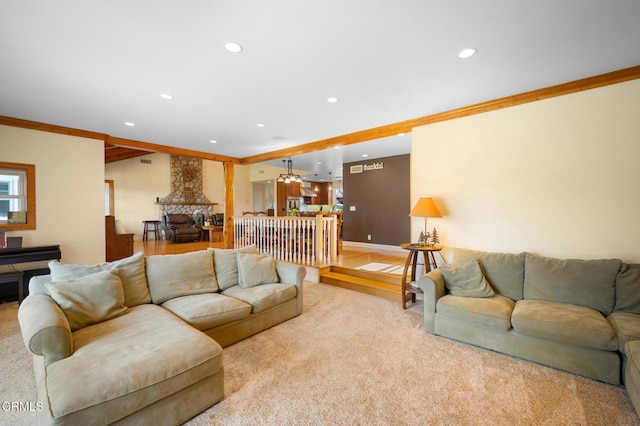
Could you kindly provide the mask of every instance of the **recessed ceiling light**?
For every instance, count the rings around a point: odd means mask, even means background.
[[[127,126],[131,127],[135,127],[135,123],[131,122],[125,122],[124,124]]]
[[[468,48],[461,50],[458,54],[458,58],[462,59],[466,59],[471,57],[475,55],[477,53],[477,49],[475,48]]]
[[[366,158],[366,157],[370,156],[367,154],[363,154],[362,157]]]
[[[316,165],[322,165],[322,162],[317,162]]]
[[[232,53],[238,53],[242,52],[243,48],[241,45],[235,42],[228,42],[224,44],[225,49],[228,51]]]
[[[332,148],[336,149],[340,149],[340,146],[335,146]]]
[[[405,135],[405,133],[399,133],[396,135],[400,137]]]
[[[338,98],[334,97],[329,97],[328,99],[327,97],[327,102],[331,103],[335,103],[338,102]]]
[[[165,100],[173,100],[174,98],[173,96],[169,94],[164,93],[160,95],[161,98]]]
[[[217,140],[210,140],[210,143],[215,144],[217,144]]]
[[[264,126],[265,128],[265,124],[263,123],[257,123],[257,127],[263,128]]]

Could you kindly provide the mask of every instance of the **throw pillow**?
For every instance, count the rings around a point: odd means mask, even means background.
[[[637,283],[640,283],[640,264],[623,264],[619,273],[616,278],[615,287],[615,311],[632,312],[630,313],[640,314],[640,288]]]
[[[265,254],[252,254],[239,252],[237,255],[239,286],[243,288],[248,288],[263,284],[279,283],[279,281],[276,269],[276,261],[272,256]]]
[[[462,264],[446,264],[439,267],[444,277],[445,285],[451,294],[455,296],[472,297],[484,298],[494,296],[494,291],[484,276],[477,260],[471,260]]]
[[[127,308],[124,304],[125,299],[122,284],[116,269],[102,271],[79,278],[63,281],[47,283],[45,285],[52,297],[61,308],[68,320],[72,331],[80,329],[90,325],[99,323],[126,313]]]
[[[93,265],[71,264],[63,263],[56,261],[51,261],[48,265],[51,272],[51,278],[53,282],[62,281],[79,278],[102,271],[117,268],[122,282],[123,289],[125,296],[125,305],[129,307],[150,303],[151,299],[147,283],[145,271],[145,264],[143,252],[137,252],[131,256],[109,263],[102,263]]]
[[[212,252],[206,250],[173,255],[162,255],[146,256],[146,263],[147,279],[153,303],[159,304],[176,297],[205,293],[212,293],[218,291],[218,285],[213,266]]]
[[[237,257],[237,253],[249,253],[258,254],[257,248],[254,244],[240,249],[225,249],[209,248],[208,250],[212,252],[215,267],[215,271],[218,281],[220,292],[239,284]]]

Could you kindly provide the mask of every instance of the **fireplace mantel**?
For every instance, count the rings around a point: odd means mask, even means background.
[[[192,202],[155,202],[156,205],[194,205],[211,206],[218,205],[218,203],[212,203]]]

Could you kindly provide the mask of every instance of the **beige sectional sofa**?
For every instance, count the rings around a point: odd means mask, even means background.
[[[623,377],[636,410],[640,410],[640,265],[628,265],[617,259],[585,260],[564,260],[548,258],[526,253],[515,254],[482,252],[457,248],[445,248],[442,253],[445,263],[419,280],[418,285],[424,292],[424,325],[427,332],[451,338],[529,360],[612,384],[620,384]]]
[[[43,405],[39,420],[41,424],[148,424],[161,425],[180,424],[221,400],[225,389],[221,348],[301,314],[305,267],[278,262],[267,256],[257,254],[255,247],[236,250],[210,249],[178,255],[143,256],[141,252],[120,261],[95,265],[75,265],[50,262],[51,275],[34,277],[29,286],[30,293],[19,308],[19,320],[25,344],[33,354],[38,399]]]

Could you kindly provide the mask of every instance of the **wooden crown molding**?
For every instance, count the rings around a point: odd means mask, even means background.
[[[108,135],[100,133],[61,126],[9,117],[0,116],[0,125],[4,125],[48,132],[80,137],[105,141],[107,139]]]
[[[627,68],[561,84],[501,98],[426,116],[394,123],[279,150],[242,158],[238,158],[150,143],[115,137],[100,133],[8,117],[0,116],[0,125],[5,125],[102,140],[108,145],[133,149],[149,153],[155,152],[206,159],[207,160],[246,165],[323,150],[337,146],[348,145],[410,132],[416,127],[469,116],[587,90],[637,79],[640,79],[640,65]]]
[[[416,127],[483,113],[550,98],[628,81],[640,78],[640,65],[603,74],[574,81],[501,98],[426,116],[394,123],[378,127],[318,141],[240,159],[240,164],[251,164],[318,151],[338,146],[348,145],[410,132]]]

